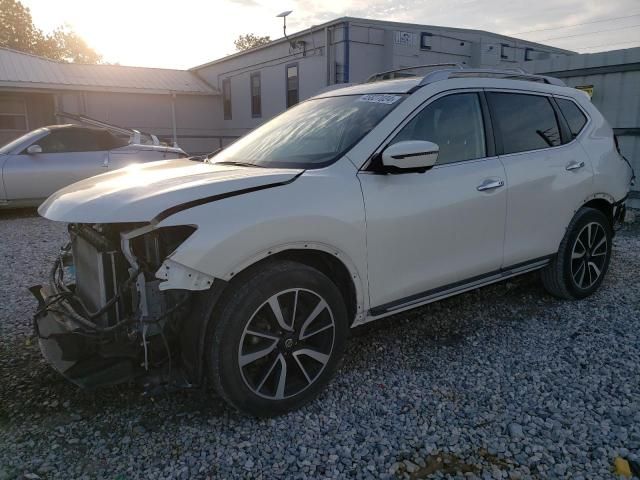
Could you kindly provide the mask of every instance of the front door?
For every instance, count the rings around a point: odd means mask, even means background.
[[[484,124],[487,115],[481,104],[481,95],[476,92],[447,94],[431,101],[400,130],[390,143],[406,140],[428,140],[439,145],[440,151],[436,166],[424,173],[380,174],[364,171],[359,174],[365,201],[370,298],[372,307],[388,306],[419,297],[433,290],[498,270],[502,263],[506,206],[505,172],[500,161],[487,146]]]
[[[63,187],[85,178],[106,172],[108,161],[108,151],[100,150],[101,146],[86,129],[65,128],[61,129],[53,129],[49,135],[34,142],[42,148],[42,153],[27,153],[26,149],[19,154],[9,156],[4,164],[3,176],[8,200],[42,200]]]

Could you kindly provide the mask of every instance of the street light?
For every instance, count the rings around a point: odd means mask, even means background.
[[[284,36],[288,41],[289,39],[286,33],[286,17],[292,13],[292,11],[284,11],[276,16],[277,18],[282,16],[283,20],[283,32]],[[296,48],[293,42],[289,41],[292,48]]]

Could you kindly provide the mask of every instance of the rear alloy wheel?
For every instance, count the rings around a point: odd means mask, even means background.
[[[545,287],[551,294],[560,298],[571,299],[585,298],[595,292],[602,282],[609,265],[611,253],[612,233],[610,221],[601,211],[591,208],[582,208],[576,214],[571,222],[561,243],[557,254],[551,263],[542,270],[541,276]]]
[[[576,238],[573,246],[571,260],[571,275],[576,287],[583,290],[587,290],[596,283],[604,271],[607,262],[608,250],[608,239],[604,228],[598,222],[590,222],[581,229]]]
[[[346,310],[341,294],[328,277],[313,268],[290,261],[270,263],[239,276],[229,287],[229,293],[223,297],[214,314],[207,338],[210,377],[215,388],[221,396],[240,411],[257,416],[273,416],[297,408],[314,398],[328,382],[336,369],[343,352],[348,329]]]

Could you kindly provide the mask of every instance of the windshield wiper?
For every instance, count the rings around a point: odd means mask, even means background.
[[[250,163],[245,162],[231,161],[221,161],[217,162],[210,162],[214,165],[230,165],[239,166],[252,167],[256,167],[263,168],[262,166]]]

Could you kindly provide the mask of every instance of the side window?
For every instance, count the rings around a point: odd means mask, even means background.
[[[587,119],[583,113],[574,102],[566,99],[556,98],[556,100],[561,111],[569,126],[573,138],[576,138],[587,122]]]
[[[561,137],[555,112],[548,98],[544,96],[535,95],[489,92],[487,95],[492,115],[492,119],[501,136],[504,154],[514,153],[535,150],[561,145]]]
[[[104,130],[96,134],[99,136],[99,140],[98,144],[101,146],[100,150],[110,150],[122,147],[128,145],[129,142],[127,138],[122,138],[115,135],[109,131]]]
[[[87,152],[104,150],[102,139],[99,136],[100,132],[96,132],[86,129],[69,128],[67,129],[54,130],[46,137],[37,142],[41,147],[43,153]]]
[[[298,103],[299,101],[299,85],[298,68],[298,64],[294,64],[286,66],[286,107],[288,108]]]
[[[438,99],[429,104],[401,130],[393,140],[392,143],[409,140],[422,140],[434,142],[439,145],[439,153],[437,164],[444,164],[486,157],[485,140],[482,113],[478,95],[474,93],[462,93],[449,95]]]
[[[223,108],[224,120],[232,120],[231,85],[231,79],[227,78],[222,81],[223,104]]]

